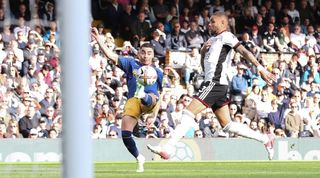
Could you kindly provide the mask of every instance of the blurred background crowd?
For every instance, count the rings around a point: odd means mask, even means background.
[[[238,37],[241,43],[255,55],[261,64],[277,76],[277,81],[272,84],[266,84],[252,65],[245,62],[236,52],[228,76],[230,80],[229,107],[232,119],[247,125],[257,132],[273,134],[277,137],[320,137],[320,131],[320,64],[320,0],[314,0],[203,0],[91,0],[92,26],[97,27],[107,47],[124,56],[135,57],[141,43],[150,42],[155,48],[155,57],[152,62],[154,66],[162,69],[164,73],[163,89],[161,93],[159,113],[146,114],[141,117],[135,129],[135,136],[146,138],[168,138],[181,119],[182,110],[190,103],[192,97],[197,91],[203,79],[203,69],[200,63],[199,50],[204,42],[213,35],[210,30],[209,17],[216,12],[225,12],[229,18],[230,31]],[[52,0],[0,0],[0,61],[1,65],[0,86],[0,138],[60,138],[62,133],[62,116],[61,79],[60,50],[59,22],[56,16],[56,2]],[[89,91],[91,100],[92,138],[121,138],[121,118],[127,98],[126,76],[118,67],[109,62],[101,52],[96,42],[93,41],[89,44],[92,50],[88,62],[91,72]],[[195,127],[187,133],[186,138],[238,137],[237,135],[224,132],[211,109],[207,109],[195,117]],[[177,67],[169,60],[172,51],[180,52],[182,66]],[[276,56],[271,59],[268,55]]]

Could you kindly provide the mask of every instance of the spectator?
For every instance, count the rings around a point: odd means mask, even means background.
[[[116,131],[112,130],[110,130],[108,135],[107,138],[118,138],[118,133]]]
[[[181,50],[186,49],[187,45],[187,40],[186,42],[185,34],[181,32],[181,27],[179,23],[179,22],[175,21],[177,22],[173,22],[173,29],[171,33],[167,35],[167,40],[166,38],[167,44],[167,48],[175,50]]]
[[[293,50],[294,48],[297,51],[299,49],[305,44],[305,34],[301,33],[301,29],[300,25],[295,25],[294,28],[294,32],[290,34],[290,39]]]
[[[131,40],[132,38],[132,34],[130,29],[130,25],[135,18],[136,14],[133,13],[132,5],[130,4],[126,4],[128,5],[125,5],[123,14],[121,16],[121,30],[121,34],[120,32],[122,38],[126,41]]]
[[[175,7],[176,9],[177,15],[176,13],[177,17],[179,17],[182,11],[183,6],[183,2],[180,0],[174,0],[169,2],[171,7]]]
[[[168,65],[164,67],[163,74],[164,72],[163,81],[163,86],[161,87],[166,88],[172,88],[177,85],[178,82],[179,84],[180,78],[180,77],[176,70],[171,67],[173,66]]]
[[[25,24],[25,19],[23,17],[19,17],[18,20],[18,26],[13,29],[13,34],[14,32],[15,37],[17,37],[18,32],[22,32],[25,37],[28,37],[29,32],[31,29],[30,27]]]
[[[238,106],[236,103],[233,102],[229,104],[229,108],[230,118],[233,120],[231,121],[235,121],[235,118],[236,114],[240,113]]]
[[[46,21],[46,22],[55,21],[56,19],[56,11],[55,4],[50,2],[48,2],[44,5],[46,6],[39,12],[39,18]]]
[[[263,18],[261,14],[257,14],[256,18],[255,19],[255,24],[254,22],[253,26],[256,26],[258,30],[258,34],[262,36],[265,31],[267,31],[267,25],[268,25],[267,23],[263,21]]]
[[[197,22],[193,21],[191,21],[190,24],[190,30],[184,35],[186,35],[186,39],[188,47],[189,48],[200,48],[203,43],[204,42],[199,29]]]
[[[14,57],[16,58],[14,62],[15,62],[16,67],[20,70],[21,69],[21,65],[24,60],[23,53],[23,51],[22,50],[18,48],[18,44],[17,41],[13,40],[11,42],[10,40],[9,47],[10,51],[14,52]]]
[[[43,37],[44,42],[48,42],[56,45],[59,47],[60,47],[60,34],[58,30],[57,25],[55,21],[51,21],[49,24],[49,30],[45,31]],[[54,40],[55,41],[50,41],[50,38],[53,38]]]
[[[15,13],[14,15],[16,19],[22,18],[26,21],[30,21],[31,19],[31,15],[30,11],[28,7],[29,7],[29,4],[25,4],[21,3],[19,6],[18,11],[13,12]]]
[[[99,139],[106,138],[106,136],[107,135],[103,134],[102,126],[99,124],[95,124],[93,127],[93,132],[92,130],[91,137],[94,139]]]
[[[19,133],[18,122],[18,121],[14,119],[10,119],[8,123],[7,131],[5,137],[5,138],[9,138],[13,139],[18,138],[23,138],[21,134]]]
[[[202,31],[206,30],[209,24],[210,17],[208,8],[203,8],[201,11],[199,18],[198,23],[199,26]],[[221,0],[217,0],[219,1]]]
[[[237,19],[241,16],[243,11],[244,7],[241,0],[235,0],[235,1],[232,5],[231,11],[233,12],[233,16]]]
[[[2,121],[0,121],[0,139],[6,138],[6,134],[8,134],[6,132],[7,128],[6,124]]]
[[[254,42],[249,39],[250,38],[248,33],[246,32],[242,34],[242,40],[239,42],[248,50],[257,58],[259,57],[260,53],[261,50],[259,46],[257,46]]]
[[[276,20],[278,25],[282,24],[281,23],[281,19],[283,16],[283,2],[281,1],[276,1],[274,5],[274,16],[278,18]]]
[[[319,88],[319,84],[315,83],[316,82],[311,82],[310,89],[311,90],[307,92],[307,97],[311,97],[315,96],[315,95],[320,93]]]
[[[203,133],[205,138],[210,138],[223,137],[224,135],[221,127],[219,122],[216,118],[212,118],[210,122],[209,121],[209,125],[205,127]]]
[[[33,128],[30,130],[30,132],[27,138],[34,139],[35,139],[39,138],[37,129]]]
[[[122,116],[123,118],[122,114],[117,114],[115,117],[115,122],[109,125],[108,129],[108,133],[109,132],[112,130],[116,131],[118,136],[118,138],[122,138],[121,130],[122,120]]]
[[[171,32],[173,28],[172,23],[174,21],[178,21],[179,17],[178,19],[177,11],[176,7],[172,6],[170,7],[168,8],[170,8],[168,16],[167,16],[164,25],[165,23],[166,28],[165,28],[167,33],[170,33]]]
[[[113,36],[117,37],[121,34],[119,34],[121,25],[120,24],[119,22],[121,22],[121,16],[123,13],[123,7],[120,5],[119,5],[117,0],[110,0],[106,7],[106,13],[104,18],[104,26],[107,28],[111,29],[111,32]]]
[[[29,106],[26,110],[26,115],[19,120],[19,128],[20,132],[23,136],[24,138],[28,138],[31,134],[35,134],[35,131],[37,135],[38,133],[39,132],[35,129],[38,127],[39,121],[39,117],[36,113],[35,107],[31,106]],[[33,130],[34,132],[32,133],[31,131],[33,128],[35,130]]]
[[[185,23],[183,22],[188,22],[189,25],[189,23],[192,19],[192,16],[190,12],[190,9],[186,7],[184,7],[182,12],[179,17],[179,22],[182,26],[183,30],[185,28],[183,24]],[[186,33],[185,31],[184,33]]]
[[[257,17],[256,16],[258,13],[257,7],[253,4],[253,0],[248,0],[246,3],[246,7],[249,11],[251,16],[253,17]]]
[[[105,44],[108,49],[112,51],[113,51],[115,50],[117,46],[116,47],[114,38],[111,33],[107,32],[109,33],[106,33],[105,38]]]
[[[182,102],[180,101],[175,100],[177,99],[171,99],[174,98],[178,98],[174,95],[172,95],[171,98],[170,103],[172,100],[176,102],[175,110],[170,113],[175,127],[179,124],[181,123],[181,119],[182,113],[184,106]]]
[[[45,93],[45,95],[44,99],[40,101],[41,108],[40,111],[41,114],[45,114],[46,108],[47,110],[50,106],[54,106],[55,102],[55,98],[53,96],[53,90],[52,88],[48,88]]]
[[[275,136],[278,138],[286,138],[287,137],[284,130],[282,129],[275,129]]]
[[[210,37],[214,35],[212,30],[211,29],[211,25],[207,24],[208,25],[204,28],[205,29],[201,31],[201,34],[204,41],[207,41]]]
[[[299,134],[299,133],[303,131],[303,121],[301,117],[298,112],[298,107],[296,102],[291,102],[290,105],[290,111],[285,117],[285,130],[289,138],[290,137],[297,138]]]
[[[0,97],[0,119],[1,117],[0,121],[4,122],[4,124],[9,126],[9,125],[10,120],[14,119],[14,114],[11,108],[10,109],[9,100],[7,97],[10,95],[4,95]]]
[[[307,70],[304,71],[302,80],[303,82],[307,82],[309,77],[311,77],[315,83],[320,84],[320,73],[318,71],[318,67],[316,66],[319,66],[315,63],[314,63],[312,64],[310,65],[312,66],[307,66]]]
[[[62,127],[61,122],[60,124],[57,120],[57,122],[55,122],[49,131],[49,138],[61,138],[62,136]]]
[[[159,58],[160,64],[164,64],[165,63],[166,47],[165,41],[163,39],[160,34],[161,33],[159,29],[154,29],[151,35],[152,35],[152,38],[150,42],[154,47],[154,51],[155,57]]]
[[[252,77],[252,74],[250,70],[243,64],[238,64],[237,69],[237,75],[236,75],[232,78],[231,85],[232,85],[231,90],[231,94],[234,96],[239,96],[242,98],[242,95],[246,95],[247,90],[248,86],[248,81],[250,81]],[[242,99],[240,100],[242,101]]]
[[[242,24],[237,26],[238,28],[236,29],[237,33],[241,34],[245,32],[249,32],[252,26],[253,24],[254,26],[254,16],[251,15],[251,13],[250,9],[246,7],[245,9],[244,7],[243,15],[240,16],[237,22],[238,24]]]
[[[49,132],[49,137],[47,138],[54,139],[59,138],[59,134],[57,130],[55,129],[51,129],[47,132]]]
[[[249,94],[247,95],[245,99],[248,100],[246,99],[251,99],[255,101],[256,102],[258,102],[261,98],[261,89],[259,85],[253,84],[251,88],[251,90]]]
[[[0,20],[1,22],[5,21],[6,17],[5,16],[5,11],[2,6],[0,9]]]
[[[204,138],[203,133],[201,130],[195,130],[194,133],[194,138]]]
[[[261,47],[262,45],[262,36],[260,35],[259,28],[258,29],[257,25],[253,25],[251,29],[251,31],[250,38],[249,38],[256,46]]]
[[[268,28],[266,32],[265,31],[262,37],[263,41],[263,45],[264,49],[268,52],[276,52],[277,49],[278,51],[279,41],[277,34],[274,30],[274,24],[270,23],[268,24]]]
[[[268,121],[272,124],[274,125],[275,129],[284,129],[285,127],[285,121],[284,116],[285,106],[286,108],[285,104],[281,103],[280,102],[279,104],[277,99],[275,99],[271,101],[271,104],[272,108],[268,115]]]
[[[167,16],[169,13],[169,9],[167,5],[165,3],[164,5],[164,0],[157,0],[155,5],[152,8],[154,12],[154,14],[157,20],[161,22],[165,22],[165,20]]]
[[[295,1],[290,1],[289,5],[288,14],[291,18],[293,21],[294,24],[296,21],[300,21],[300,14],[298,10],[297,11]]]
[[[289,36],[286,35],[286,31],[284,27],[280,27],[278,35],[279,42],[279,46],[278,47],[280,52],[294,52],[294,50],[287,45],[291,43],[290,42]]]
[[[160,118],[159,131],[160,135],[158,135],[162,138],[166,137],[165,136],[165,134],[169,134],[173,132],[174,129],[169,125],[169,120],[167,112],[161,112]]]
[[[261,96],[261,100],[257,102],[256,109],[257,107],[257,118],[259,119],[263,118],[267,118],[269,113],[270,113],[272,109],[271,104],[271,100],[270,100],[268,91],[265,88],[263,91],[262,89]]]
[[[98,70],[102,68],[101,64],[104,59],[103,58],[100,54],[100,50],[97,48],[93,48],[92,51],[91,55],[89,59],[89,65],[92,70]]]
[[[159,69],[163,72],[162,66],[160,66],[160,63],[158,58],[154,57],[152,60],[152,66],[153,66]]]
[[[49,126],[47,125],[46,118],[42,117],[39,119],[39,126],[37,127],[38,135],[39,138],[47,138],[49,137],[49,133],[48,130]]]
[[[137,20],[136,20],[132,22],[131,27],[133,38],[131,42],[132,43],[134,48],[136,48],[141,45],[140,44],[140,43],[146,41],[149,36],[150,27],[149,23],[145,21],[145,16],[144,12],[139,12],[137,16]]]
[[[200,59],[201,57],[199,53],[199,49],[195,47],[193,48],[192,49],[191,54],[186,57],[186,60],[184,66],[184,76],[185,84],[188,85],[190,84],[190,79],[192,82],[192,77],[195,77],[196,75],[200,75],[202,71],[201,63]]]
[[[1,33],[2,39],[4,43],[4,47],[7,47],[10,41],[15,40],[15,34],[11,32],[13,31],[10,30],[10,24],[4,24],[3,29],[3,31]]]
[[[145,16],[145,20],[149,25],[150,27],[151,25],[152,24],[157,21],[157,17],[156,19],[153,8],[149,5],[149,0],[142,0],[141,3],[140,7],[137,9],[141,12],[144,12]],[[134,13],[135,15],[139,13]]]

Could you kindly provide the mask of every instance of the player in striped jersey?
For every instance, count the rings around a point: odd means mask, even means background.
[[[233,52],[234,50],[238,52],[249,62],[256,66],[258,71],[263,79],[267,82],[272,82],[272,80],[276,80],[274,75],[269,72],[261,65],[259,63],[250,51],[246,50],[244,46],[242,46],[236,37],[230,32],[228,30],[229,25],[227,16],[223,13],[218,12],[212,15],[210,19],[211,30],[215,35],[208,39],[201,49],[202,63],[204,70],[205,80],[200,88],[199,93],[194,97],[189,106],[184,111],[181,119],[181,124],[177,126],[174,133],[165,146],[156,146],[148,145],[148,149],[159,155],[164,159],[169,159],[176,144],[194,124],[194,119],[196,115],[206,108],[211,107],[225,132],[232,132],[245,137],[257,140],[263,143],[268,153],[268,158],[272,160],[273,154],[273,144],[274,140],[266,135],[263,135],[252,130],[247,126],[243,124],[234,122],[231,121],[228,105],[229,101],[227,96],[229,85],[227,77],[227,73],[233,57]]]

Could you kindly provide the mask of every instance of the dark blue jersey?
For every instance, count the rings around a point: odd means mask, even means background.
[[[129,57],[127,57],[119,56],[118,60],[118,64],[119,68],[123,70],[125,72],[127,81],[128,91],[128,98],[129,98],[133,97],[137,87],[137,80],[134,74],[135,73],[137,73],[137,70],[144,64],[142,64],[137,60],[133,58]],[[145,87],[144,91],[147,93],[152,93],[158,96],[159,96],[159,94],[158,90],[162,91],[162,85],[163,75],[162,71],[157,68],[153,68],[156,70],[157,74],[157,80],[154,84],[149,86],[145,86]]]

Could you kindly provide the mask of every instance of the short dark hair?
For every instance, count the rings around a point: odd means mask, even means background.
[[[143,44],[142,44],[140,48],[152,48],[154,51],[154,46],[150,43],[145,43]]]

